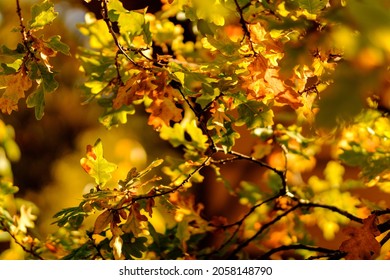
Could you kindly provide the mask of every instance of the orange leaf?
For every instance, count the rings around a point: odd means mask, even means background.
[[[149,117],[148,124],[152,126],[157,129],[161,128],[161,126],[170,124],[170,121],[179,122],[182,118],[182,110],[175,106],[177,105],[171,99],[167,98],[159,99],[153,101],[151,105],[146,111],[152,114]]]
[[[10,114],[18,109],[18,103],[20,99],[25,97],[25,92],[32,86],[32,82],[23,70],[11,75],[5,76],[2,82],[3,83],[0,87],[5,87],[5,91],[0,99],[0,108],[2,112]]]
[[[375,237],[381,234],[376,225],[376,215],[372,214],[367,218],[363,220],[363,226],[360,228],[348,228],[347,231],[350,236],[350,238],[344,241],[340,246],[339,250],[347,253],[345,259],[350,260],[354,260],[359,259],[364,260],[375,259],[380,253],[381,248],[380,244]]]

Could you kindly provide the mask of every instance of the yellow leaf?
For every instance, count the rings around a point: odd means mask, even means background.
[[[6,76],[1,80],[6,83],[0,86],[5,87],[5,91],[0,99],[0,108],[2,112],[10,114],[18,109],[18,103],[20,99],[25,97],[25,92],[32,86],[32,82],[23,70],[22,70],[14,74]]]

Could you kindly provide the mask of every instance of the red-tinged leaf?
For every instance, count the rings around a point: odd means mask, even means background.
[[[96,184],[103,186],[110,180],[112,176],[111,174],[117,167],[116,165],[107,161],[103,156],[103,148],[102,143],[100,139],[98,139],[94,146],[89,145],[87,146],[86,157],[81,159],[80,163],[82,167],[89,175],[95,179]]]
[[[107,227],[113,220],[113,214],[111,211],[107,210],[106,210],[98,216],[95,221],[94,228],[94,233],[97,234],[98,234],[104,231]]]
[[[363,226],[359,228],[347,228],[346,230],[350,238],[341,243],[339,250],[347,253],[345,259],[350,260],[366,260],[375,259],[380,254],[381,246],[375,237],[381,234],[377,227],[377,222],[376,215],[372,214],[367,218],[363,220]]]
[[[153,198],[149,198],[148,200],[147,198],[147,202],[145,207],[145,211],[148,212],[150,217],[152,217],[153,212],[153,208],[155,205],[155,200]]]

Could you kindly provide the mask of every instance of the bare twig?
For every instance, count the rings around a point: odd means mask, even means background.
[[[363,219],[360,218],[355,216],[352,214],[346,211],[342,210],[335,206],[327,205],[316,203],[300,200],[298,206],[302,208],[310,208],[314,207],[327,209],[340,214],[348,218],[353,221],[357,222],[361,224],[363,223]]]
[[[286,216],[290,213],[294,211],[299,208],[299,204],[296,205],[292,207],[288,210],[277,216],[272,220],[269,222],[265,224],[251,237],[247,239],[236,247],[236,249],[232,251],[229,258],[234,258],[238,252],[239,252],[247,246],[260,235],[267,229],[271,226],[273,225],[281,219]]]
[[[384,238],[380,241],[380,245],[383,246],[390,238],[390,232],[388,232]]]
[[[2,222],[1,224],[2,226],[2,230],[7,232],[9,234],[16,244],[17,244],[27,253],[40,260],[44,260],[44,258],[37,253],[34,249],[33,244],[30,245],[30,248],[28,248],[22,243],[12,234],[7,226]]]
[[[274,172],[280,177],[282,183],[282,187],[281,191],[279,195],[283,195],[286,194],[287,188],[286,171],[284,170],[280,170],[268,164],[253,157],[248,156],[234,151],[231,151],[227,153],[230,154],[234,156],[234,157],[223,160],[220,160],[219,163],[228,162],[232,162],[236,160],[245,160],[249,161]],[[223,149],[219,148],[217,148],[217,152],[223,152]]]
[[[292,250],[304,250],[322,253],[329,254],[341,253],[340,252],[339,250],[334,250],[322,247],[300,244],[291,244],[289,245],[283,245],[279,247],[275,248],[272,249],[261,256],[260,255],[259,259],[269,259],[272,254],[274,254],[278,252]]]
[[[244,40],[246,36],[246,38],[248,38],[249,45],[252,52],[256,55],[257,53],[254,49],[254,48],[250,32],[247,25],[249,23],[244,19],[243,10],[238,3],[238,1],[236,0],[234,0],[236,7],[237,12],[239,13],[240,19],[240,23],[244,32],[244,36],[242,40]]]
[[[382,224],[377,225],[377,227],[381,233],[383,233],[389,230],[390,230],[390,220],[386,220],[388,221],[382,223]]]

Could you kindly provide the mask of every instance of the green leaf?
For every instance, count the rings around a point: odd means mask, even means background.
[[[16,73],[20,68],[23,62],[22,59],[17,59],[11,63],[5,64],[7,63],[1,63],[1,66],[2,70],[0,74],[1,75],[8,75]]]
[[[50,37],[48,41],[46,43],[50,48],[56,51],[58,51],[66,55],[70,55],[70,50],[69,46],[61,42],[61,36],[57,35]]]
[[[86,214],[84,211],[82,207],[78,206],[76,207],[72,207],[63,209],[55,214],[53,217],[53,218],[57,219],[56,221],[51,224],[56,224],[60,227],[64,226],[66,224],[74,217],[81,215],[85,216]]]
[[[64,260],[84,260],[89,259],[96,255],[96,248],[92,241],[90,240],[82,245],[78,248],[74,250],[69,254],[62,258]]]
[[[46,66],[42,64],[39,64],[38,66],[41,76],[43,89],[45,93],[50,93],[54,91],[58,88],[58,83],[55,79],[54,77],[54,73],[50,72]]]
[[[95,179],[96,184],[103,186],[110,180],[112,176],[111,173],[117,169],[117,165],[109,162],[103,157],[103,147],[102,143],[99,138],[93,146],[89,145],[87,147],[87,156],[81,159],[80,163],[83,168],[89,175]]]
[[[232,149],[235,144],[235,139],[236,139],[240,138],[240,134],[233,129],[232,124],[231,122],[225,122],[224,124],[225,132],[221,133],[221,136],[217,135],[213,135],[213,139],[217,144],[221,144],[223,149],[225,153],[228,153]]]
[[[14,194],[18,192],[19,188],[15,186],[10,182],[6,181],[0,181],[0,194],[6,195],[10,194]]]
[[[49,24],[53,22],[56,17],[57,17],[58,13],[54,11],[54,4],[47,0],[45,0],[45,1],[39,4],[37,4],[33,5],[31,12],[32,19],[30,20],[28,24],[29,28],[34,30],[38,30]]]
[[[137,237],[136,239],[132,233],[127,233],[121,236],[122,240],[123,238],[122,252],[126,258],[127,259],[132,259],[133,257],[137,258],[141,258],[142,257],[142,253],[146,251],[147,249],[146,245],[147,239],[146,237]]]
[[[29,95],[26,101],[27,107],[30,108],[34,107],[35,109],[35,116],[37,120],[43,119],[45,102],[44,95],[44,91],[42,86],[39,86],[34,92]]]
[[[131,44],[132,39],[136,36],[142,35],[144,31],[145,20],[144,16],[145,15],[138,12],[131,11],[127,13],[120,13],[118,20],[118,26],[119,24],[121,34],[126,38],[128,43]]]
[[[268,106],[261,102],[251,100],[241,104],[237,107],[239,115],[239,117],[236,122],[236,126],[237,125],[247,124],[248,129],[252,129],[260,127],[267,127],[273,125],[273,117],[274,115],[272,110]]]
[[[306,9],[309,13],[314,14],[315,14],[321,11],[325,7],[328,2],[329,1],[321,0],[296,0],[297,3],[301,9]]]
[[[118,21],[119,16],[121,13],[125,13],[128,12],[123,6],[121,2],[117,0],[110,0],[112,1],[108,1],[107,5],[108,11],[108,16],[110,20],[114,22]]]

